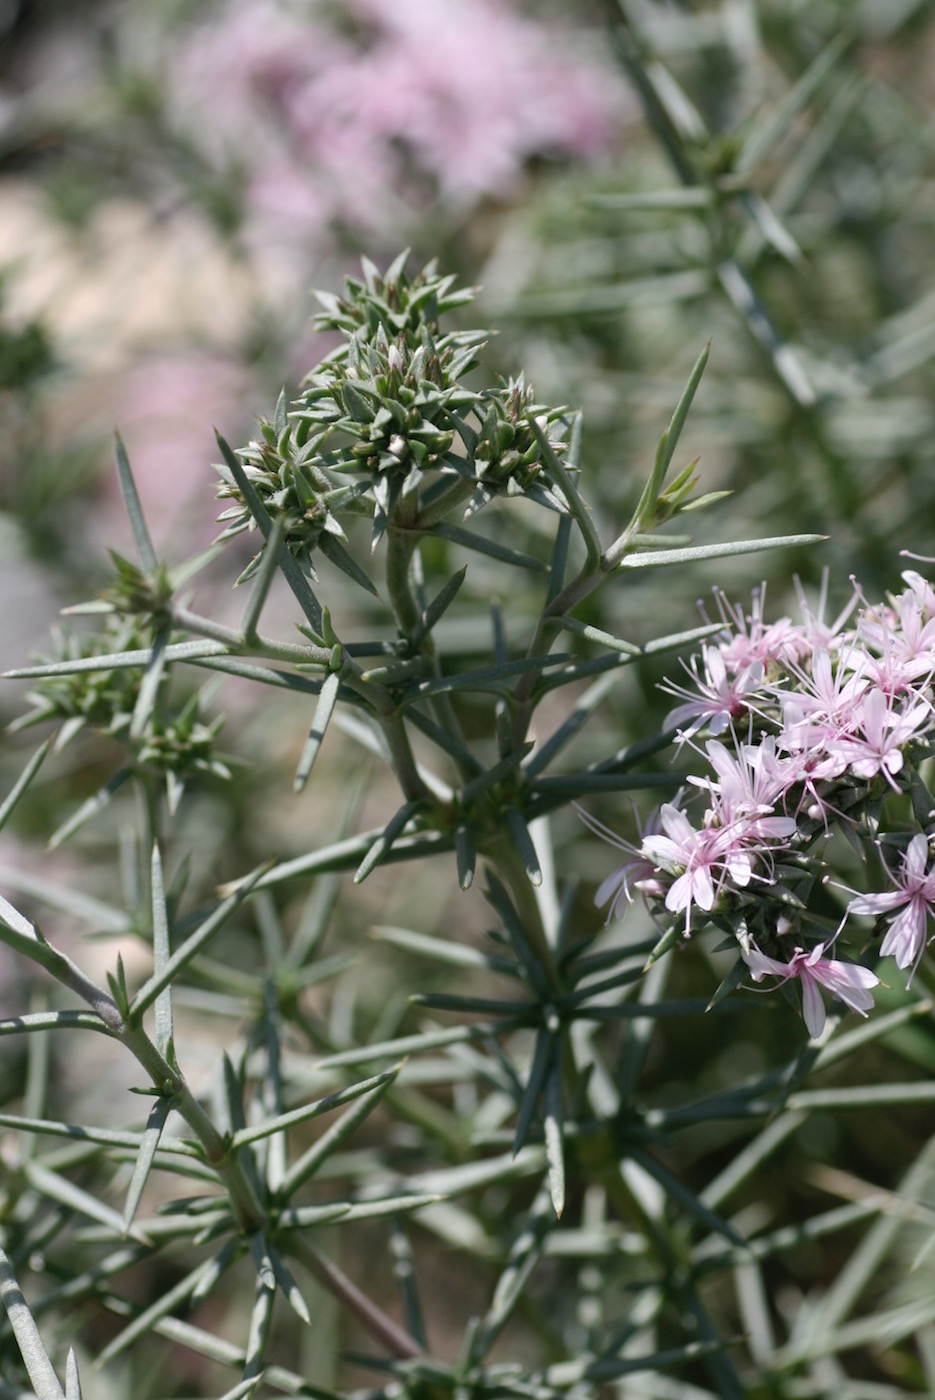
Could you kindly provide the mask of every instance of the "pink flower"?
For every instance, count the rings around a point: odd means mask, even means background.
[[[902,711],[895,708],[881,689],[873,688],[865,695],[860,703],[858,732],[835,741],[828,745],[829,750],[844,758],[850,771],[857,777],[869,779],[881,772],[895,791],[894,774],[900,771],[904,762],[903,747],[923,725],[932,724],[932,708],[927,702],[919,701]]]
[[[636,846],[619,836],[575,803],[579,815],[591,831],[605,841],[632,856],[604,879],[595,893],[594,902],[597,909],[609,905],[605,923],[618,916],[621,901],[633,904],[632,889],[637,889],[646,896],[662,898],[665,893],[665,886],[659,879],[652,861]],[[658,812],[654,811],[640,831],[641,838],[657,831]]]
[[[708,827],[697,830],[693,828],[685,814],[671,804],[663,804],[660,811],[660,820],[666,834],[644,836],[641,852],[652,862],[654,869],[676,876],[665,897],[665,906],[674,914],[686,910],[686,936],[690,930],[692,904],[706,912],[712,909],[724,883],[729,878],[735,886],[745,887],[751,880],[753,861],[738,825],[727,828]]]
[[[823,571],[817,612],[813,612],[797,576],[794,582],[803,619],[801,634],[805,652],[820,649],[832,651],[837,650],[843,627],[861,596],[856,586],[849,601],[831,622],[824,621],[828,598],[829,571],[826,567]]]
[[[723,828],[742,823],[744,842],[790,838],[797,831],[794,818],[774,815],[775,804],[796,780],[796,773],[790,764],[777,759],[774,736],[768,736],[758,744],[736,744],[734,756],[720,741],[710,740],[705,746],[718,780],[691,778],[692,782],[709,790],[713,804],[705,825],[715,824]]]
[[[803,784],[803,793],[812,798],[807,814],[814,819],[824,818],[827,826],[827,813],[834,811],[818,788],[817,784],[838,778],[845,772],[847,765],[846,756],[829,747],[832,741],[841,737],[838,727],[823,721],[816,723],[806,718],[797,699],[785,698],[782,707],[782,729],[776,743],[784,751],[792,780]]]
[[[795,692],[797,702],[803,713],[810,718],[823,721],[847,731],[852,729],[857,725],[859,701],[867,687],[860,674],[865,655],[862,651],[854,661],[848,652],[850,665],[846,666],[841,660],[834,666],[830,653],[823,649],[816,649],[812,655],[810,674],[795,666],[790,667],[793,679],[798,682]]]
[[[718,647],[721,655],[730,671],[738,672],[756,662],[781,664],[803,653],[803,643],[797,629],[787,617],[767,626],[763,619],[766,586],[762,584],[753,590],[751,612],[745,616],[741,605],[732,605],[721,589],[714,590],[718,610],[726,626],[734,635]]]
[[[935,870],[926,870],[929,851],[928,838],[920,832],[911,839],[898,873],[888,872],[896,888],[889,891],[859,896],[848,903],[847,912],[876,918],[901,906],[901,912],[891,921],[881,948],[881,955],[894,957],[900,969],[912,968],[907,987],[910,983],[926,946],[928,919],[935,911]]]
[[[874,1007],[870,989],[880,983],[875,974],[861,966],[823,957],[825,943],[819,943],[808,952],[797,946],[789,962],[784,963],[764,954],[754,945],[742,955],[750,970],[753,980],[758,983],[767,975],[780,977],[784,983],[798,977],[801,983],[803,1017],[810,1037],[814,1039],[821,1035],[825,1024],[826,1014],[820,988],[824,988],[834,997],[864,1016]]]
[[[764,667],[761,661],[756,660],[735,675],[729,675],[724,659],[719,650],[713,647],[704,647],[703,652],[704,676],[699,674],[697,656],[686,668],[694,681],[698,692],[667,682],[661,688],[676,697],[685,697],[685,702],[671,711],[664,720],[664,727],[681,727],[685,720],[692,720],[684,735],[689,736],[706,725],[712,734],[720,734],[732,720],[748,712],[747,697],[756,691],[764,677]]]
[[[935,619],[928,615],[921,599],[911,588],[894,600],[894,609],[881,608],[865,614],[861,621],[859,631],[860,639],[874,648],[881,655],[869,659],[864,671],[888,696],[896,696],[905,691],[925,688],[935,670]]]
[[[902,577],[917,598],[924,613],[930,617],[935,615],[935,591],[927,580],[915,570],[907,570],[902,573]],[[930,559],[925,562],[934,562]],[[909,552],[903,551],[904,555]]]

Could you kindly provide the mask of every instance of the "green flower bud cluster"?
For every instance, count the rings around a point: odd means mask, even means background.
[[[32,708],[10,726],[11,732],[50,720],[68,725],[67,738],[86,725],[105,735],[118,736],[128,731],[139,691],[141,670],[120,665],[111,669],[80,670],[40,679],[26,697]],[[147,647],[147,642],[135,620],[111,615],[100,632],[79,634],[68,628],[57,626],[52,629],[56,655],[38,657],[39,661],[51,663],[82,662],[91,658]]]
[[[349,573],[340,514],[372,515],[374,548],[399,505],[412,517],[444,494],[453,480],[472,488],[452,495],[451,505],[474,513],[498,494],[525,494],[553,509],[566,509],[560,495],[539,485],[540,448],[526,418],[532,411],[556,450],[561,450],[564,411],[537,405],[521,377],[496,388],[476,390],[464,384],[489,333],[480,329],[441,333],[440,317],[474,299],[473,289],[455,289],[452,276],[440,277],[433,262],[410,280],[404,272],[405,253],[382,275],[365,259],[363,280],[347,278],[344,297],[318,293],[325,310],[316,320],[317,329],[339,332],[344,339],[303,382],[301,396],[290,413],[282,396],[274,420],[261,423],[261,436],[237,454],[268,512],[283,516],[285,544],[314,577],[312,553],[319,549]],[[256,526],[229,468],[220,465],[220,496],[236,502],[219,518],[227,523],[222,540]],[[244,573],[248,578],[258,566],[258,555]]]
[[[567,505],[560,491],[541,482],[542,450],[530,426],[530,418],[534,419],[548,438],[553,451],[560,456],[567,447],[560,439],[567,425],[567,410],[534,403],[534,391],[521,374],[498,389],[483,395],[484,414],[483,425],[474,450],[476,474],[479,483],[468,507],[468,514],[473,514],[489,502],[496,494],[523,495],[553,510],[566,511]]]
[[[200,693],[194,692],[172,700],[167,696],[169,669],[164,670],[143,710],[140,699],[146,673],[143,664],[93,667],[41,678],[27,697],[31,708],[10,726],[11,733],[49,720],[61,724],[56,747],[61,748],[85,728],[124,742],[132,750],[127,772],[145,770],[168,781],[172,808],[186,783],[197,773],[228,779],[231,768],[214,753],[215,742],[224,720],[219,716],[206,725],[200,717]],[[150,652],[152,645],[135,619],[110,614],[100,632],[82,635],[63,628],[54,629],[57,656],[42,659],[58,665],[87,663],[121,654]]]
[[[298,445],[295,425],[287,420],[285,394],[281,394],[274,419],[260,421],[260,436],[238,452],[247,475],[267,510],[274,516],[283,516],[285,544],[314,579],[313,551],[320,549],[334,558],[337,542],[346,537],[335,512],[353,510],[356,502],[367,490],[366,483],[350,485],[337,484],[327,477],[316,458],[315,444]],[[216,468],[223,479],[217,495],[237,502],[218,517],[220,522],[229,522],[219,538],[221,542],[248,530],[256,530],[256,524],[226,464]],[[237,581],[242,583],[254,575],[259,564],[259,551]],[[364,513],[370,514],[366,506],[361,507]]]
[[[115,612],[125,615],[137,615],[148,617],[155,626],[164,621],[172,600],[173,582],[168,568],[163,562],[149,574],[115,551],[109,550],[110,556],[115,568],[115,576],[99,595],[101,600],[111,605]]]
[[[154,712],[142,735],[135,756],[137,765],[164,776],[172,776],[176,783],[183,785],[195,775],[209,775],[227,780],[232,776],[229,765],[215,753],[215,742],[224,722],[224,716],[217,716],[208,725],[200,719],[200,696],[195,692],[177,712]]]

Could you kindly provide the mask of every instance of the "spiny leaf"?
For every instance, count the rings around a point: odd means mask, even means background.
[[[543,466],[549,480],[560,489],[580,529],[587,553],[587,567],[591,570],[597,570],[602,554],[601,543],[589,509],[581,497],[571,476],[559,459],[552,445],[534,415],[530,414],[526,419],[543,455]]]
[[[150,1112],[139,1153],[128,1190],[123,1215],[124,1233],[128,1232],[133,1221],[141,1196],[152,1166],[164,1126],[172,1106],[170,1098],[160,1097],[155,1102]]]
[[[210,1260],[200,1263],[176,1285],[161,1296],[151,1305],[145,1309],[116,1336],[99,1354],[96,1365],[101,1367],[124,1351],[143,1334],[155,1328],[156,1323],[171,1313],[176,1306],[190,1297],[202,1277],[211,1267],[214,1261]]]
[[[340,685],[340,675],[336,671],[328,674],[322,684],[309,733],[301,755],[293,784],[294,791],[298,793],[304,789],[311,772],[337,701]]]
[[[267,1254],[272,1267],[276,1284],[297,1316],[307,1325],[311,1326],[311,1319],[307,1304],[292,1275],[279,1252],[271,1242],[267,1241]]]
[[[405,690],[404,703],[408,704],[426,696],[453,691],[492,690],[502,689],[505,682],[525,673],[549,670],[573,660],[570,654],[557,652],[544,656],[528,657],[462,672],[453,676],[415,682]]]
[[[250,511],[266,540],[273,533],[273,521],[236,455],[221,435],[216,433],[218,444],[227,465]],[[278,561],[281,569],[308,621],[317,633],[321,627],[321,608],[300,566],[288,549],[281,549]]]
[[[154,975],[161,978],[171,955],[167,909],[161,858],[158,842],[154,842],[151,867]],[[163,1057],[167,1056],[172,1041],[173,1029],[171,984],[167,982],[155,1000],[155,1036],[157,1049]]]
[[[334,535],[324,531],[319,537],[318,548],[333,564],[374,597],[379,597],[377,588],[364,570]]]
[[[512,1150],[515,1157],[526,1144],[529,1130],[532,1123],[552,1056],[553,1035],[545,1030],[540,1030],[536,1039],[535,1048],[517,1121]]]
[[[455,833],[455,845],[458,882],[462,891],[468,891],[473,881],[476,862],[476,850],[469,828],[462,823],[457,826]]]
[[[136,1019],[153,1003],[164,989],[170,985],[181,968],[189,962],[223,926],[251,891],[262,875],[270,869],[270,862],[265,862],[240,883],[177,949],[169,958],[159,973],[154,972],[135,996],[130,1008],[130,1015]]]
[[[648,971],[650,967],[660,959],[667,952],[678,943],[685,931],[681,924],[675,923],[660,937],[646,961],[643,971]]]
[[[788,91],[774,113],[765,121],[756,124],[733,162],[733,173],[738,176],[751,173],[787,131],[798,114],[806,107],[829,73],[853,42],[852,34],[836,34],[817,55],[799,79]]]
[[[65,1395],[57,1378],[33,1317],[19,1287],[9,1259],[4,1250],[0,1247],[0,1297],[36,1396],[38,1400],[65,1400]]]
[[[394,815],[370,847],[354,875],[354,884],[361,883],[376,865],[382,861],[389,852],[397,838],[401,836],[407,824],[421,808],[422,804],[420,800],[413,800],[404,804]]]
[[[208,1295],[223,1275],[241,1256],[245,1248],[242,1238],[236,1236],[227,1240],[218,1253],[204,1265],[196,1282],[189,1295],[189,1301],[192,1308],[197,1307]]]
[[[143,570],[147,574],[153,574],[159,565],[145,521],[138,493],[124,444],[118,432],[115,436],[116,458],[121,489]]]
[[[546,609],[558,597],[564,586],[571,538],[572,516],[562,516],[558,522],[549,569],[549,579],[546,597]],[[580,414],[575,420],[575,425],[580,424]]]
[[[432,526],[427,532],[477,552],[482,553],[506,563],[535,572],[548,572],[548,566],[542,560],[515,550],[474,532],[455,526],[440,523]]]
[[[231,1146],[234,1150],[321,1115],[389,1082],[398,1073],[397,1069],[336,1091],[318,1100],[249,1127],[241,1126],[234,1133]]]
[[[69,1348],[66,1364],[65,1400],[82,1400],[82,1396],[77,1359],[73,1348]]]
[[[54,735],[46,739],[32,755],[23,771],[6,798],[0,805],[0,831],[4,826],[41,766],[55,739]]]
[[[269,535],[266,540],[260,564],[255,576],[255,582],[247,602],[241,624],[241,630],[246,642],[255,642],[258,622],[267,598],[270,586],[278,568],[285,532],[285,521],[283,516],[279,514],[274,521]]]
[[[588,196],[585,203],[597,208],[618,209],[623,211],[705,209],[714,201],[714,192],[706,188],[691,186],[660,190],[653,190],[600,194]]]
[[[511,1248],[506,1265],[497,1282],[490,1308],[479,1325],[471,1352],[472,1359],[477,1363],[485,1357],[522,1298],[532,1273],[542,1255],[544,1242],[555,1221],[550,1208],[551,1202],[544,1192],[540,1192],[532,1206],[528,1217]]]
[[[266,1270],[258,1270],[254,1296],[254,1303],[249,1323],[244,1367],[243,1380],[259,1379],[263,1364],[263,1359],[272,1321],[273,1302],[275,1294],[275,1278],[270,1267],[271,1280],[267,1281]]]
[[[527,878],[534,887],[539,887],[542,883],[543,876],[536,848],[528,827],[521,813],[515,807],[509,806],[504,809],[503,815],[511,838],[522,861]]]
[[[122,1218],[116,1212],[70,1180],[41,1163],[33,1160],[22,1163],[22,1171],[32,1187],[42,1195],[63,1205],[69,1209],[100,1223],[117,1238],[130,1234],[139,1241],[145,1242],[145,1235],[131,1230],[125,1230]]]
[[[682,549],[649,552],[625,556],[616,567],[623,569],[640,569],[669,566],[683,563],[727,557],[780,548],[795,548],[824,542],[828,537],[816,534],[802,534],[691,547]]]
[[[563,1134],[563,1094],[561,1052],[562,1041],[556,1036],[553,1045],[552,1062],[544,1085],[543,1125],[550,1197],[557,1219],[561,1218],[565,1203],[565,1176]]]
[[[404,1055],[417,1054],[475,1040],[494,1039],[526,1023],[528,1018],[516,1016],[497,1021],[460,1026],[438,1031],[428,1030],[424,1032],[339,1052],[323,1057],[316,1062],[316,1068],[321,1071],[352,1066]]]
[[[85,825],[96,817],[110,802],[113,797],[132,776],[132,769],[124,768],[119,771],[101,788],[81,805],[65,822],[61,824],[49,839],[48,850],[54,850]]]
[[[410,634],[410,645],[415,646],[419,645],[425,637],[429,635],[436,624],[453,601],[466,578],[467,566],[464,566],[449,579],[429,605]]]
[[[151,649],[144,648],[73,659],[16,669],[3,673],[5,679],[32,679],[147,666],[151,657]],[[227,656],[230,648],[224,643],[211,640],[194,640],[186,642],[172,644],[166,648],[165,656],[168,661],[180,660],[189,661],[216,656]]]
[[[374,1077],[358,1089],[368,1085],[348,1110],[342,1115],[288,1169],[279,1188],[279,1195],[284,1199],[289,1199],[294,1193],[343,1143],[372,1112],[381,1101],[397,1077],[401,1066]]]

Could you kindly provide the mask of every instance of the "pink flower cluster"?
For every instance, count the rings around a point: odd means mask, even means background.
[[[689,750],[705,762],[674,803],[664,804],[637,846],[615,841],[633,857],[603,883],[596,897],[614,913],[639,890],[654,909],[682,921],[686,938],[709,922],[735,935],[750,977],[799,983],[805,1023],[812,1037],[821,1033],[826,1019],[820,988],[864,1015],[872,1005],[873,971],[830,954],[852,915],[883,921],[885,932],[880,952],[914,975],[929,938],[929,919],[935,912],[935,804],[918,767],[929,754],[935,723],[935,590],[919,573],[904,572],[905,591],[871,607],[856,586],[844,612],[831,623],[824,622],[826,581],[817,613],[799,592],[803,620],[763,621],[763,589],[757,590],[748,614],[716,594],[723,630],[685,667],[688,683],[662,686],[680,702],[666,718],[682,754]],[[834,831],[843,830],[888,885],[885,890],[853,894],[836,929],[826,913]]]
[[[239,169],[246,182],[248,231],[277,244],[297,243],[320,254],[336,222],[395,245],[414,211],[440,205],[461,214],[484,197],[510,195],[530,158],[559,154],[592,161],[613,151],[629,102],[618,72],[596,47],[588,52],[577,35],[524,16],[507,0],[411,0],[395,6],[379,0],[348,0],[341,8],[319,2],[295,6],[286,0],[226,0],[202,24],[184,31],[167,60],[169,106],[177,125],[218,167]]]

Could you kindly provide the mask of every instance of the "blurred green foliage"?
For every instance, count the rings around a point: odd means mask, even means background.
[[[762,3],[676,6],[607,0],[608,35],[639,96],[643,112],[614,175],[549,187],[508,220],[485,270],[488,304],[501,314],[510,344],[530,342],[537,383],[584,405],[600,503],[615,504],[633,490],[630,464],[646,455],[652,417],[706,340],[712,339],[712,359],[693,424],[706,483],[736,491],[732,519],[828,533],[830,543],[793,561],[812,582],[829,563],[841,586],[853,570],[871,590],[893,582],[900,547],[927,552],[935,521],[932,433],[935,273],[932,251],[933,128],[928,99],[933,60],[932,5]],[[777,606],[786,590],[779,574]]]

